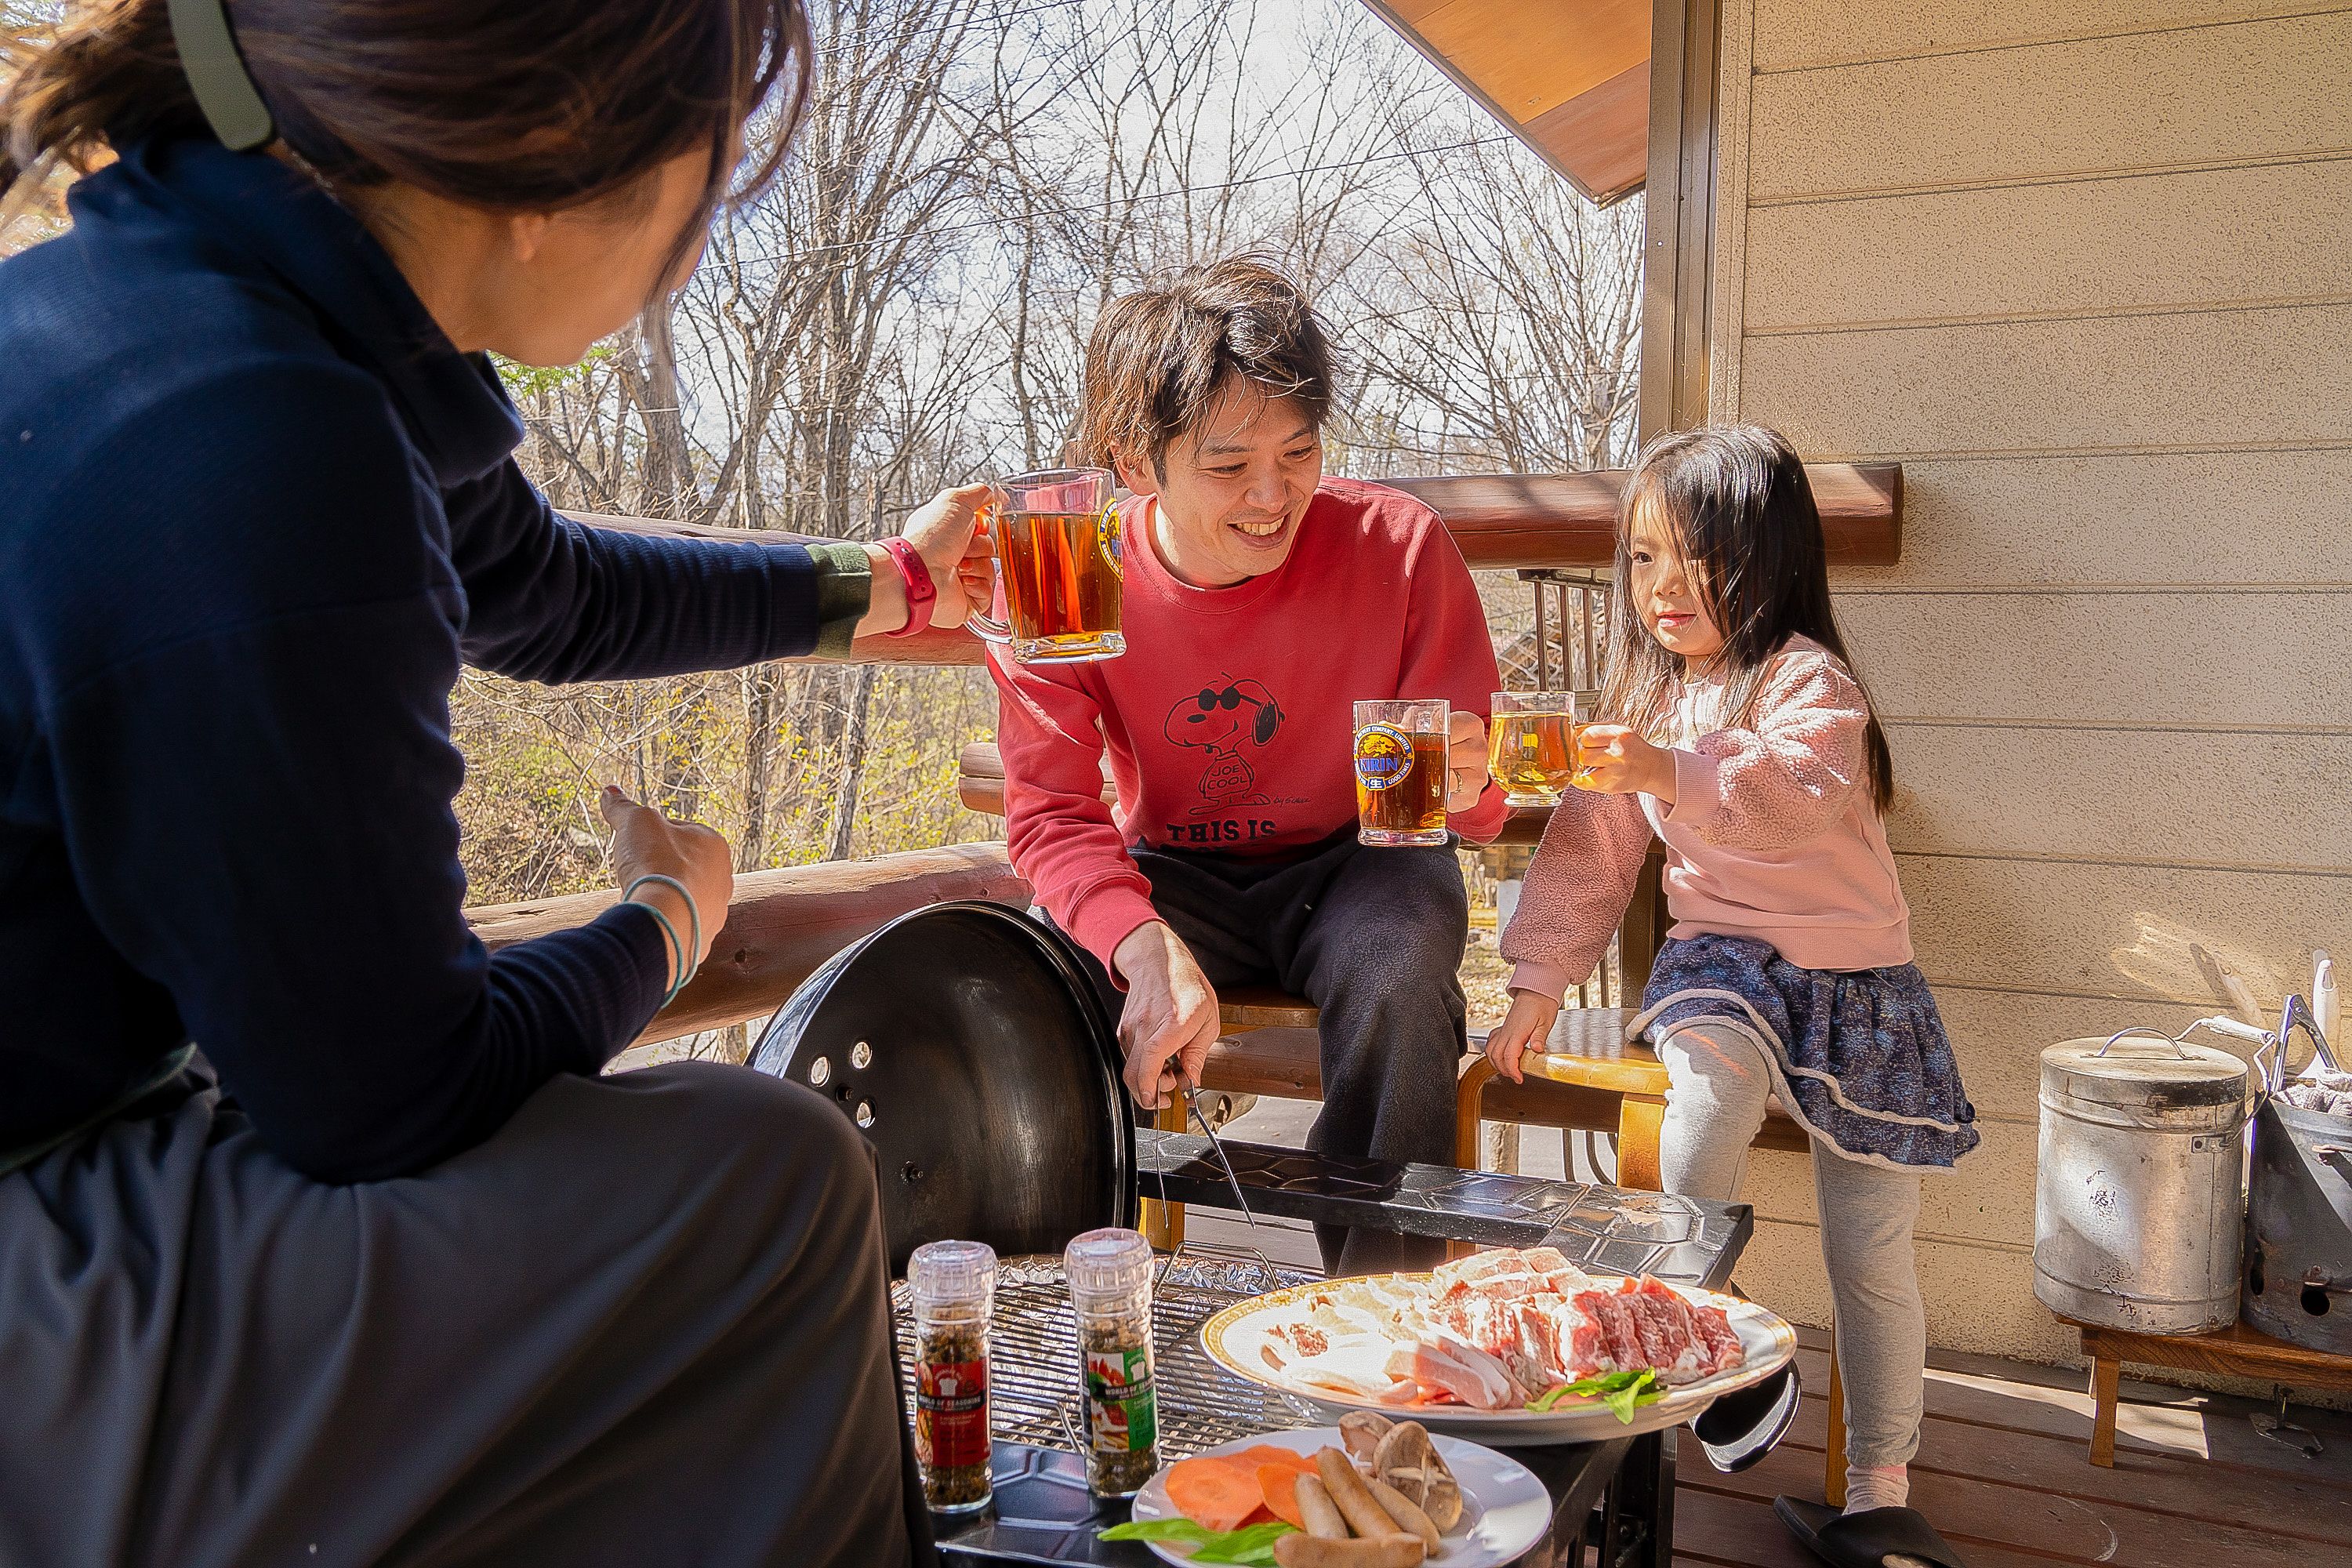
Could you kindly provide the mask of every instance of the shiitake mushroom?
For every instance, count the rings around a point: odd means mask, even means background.
[[[1438,1452],[1426,1429],[1418,1422],[1395,1423],[1378,1437],[1371,1458],[1374,1474],[1425,1511],[1442,1531],[1452,1530],[1461,1518],[1464,1500],[1459,1484]]]

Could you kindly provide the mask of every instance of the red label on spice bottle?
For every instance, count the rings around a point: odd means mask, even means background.
[[[983,1360],[960,1363],[919,1363],[915,1436],[919,1460],[929,1468],[957,1468],[988,1463],[991,1456],[987,1391],[987,1363]]]

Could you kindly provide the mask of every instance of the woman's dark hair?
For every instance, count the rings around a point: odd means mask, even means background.
[[[336,187],[353,190],[396,180],[449,200],[492,211],[560,211],[632,193],[662,163],[699,150],[710,160],[701,216],[679,239],[682,256],[724,200],[748,201],[772,182],[808,91],[814,51],[802,0],[235,0],[227,8],[237,47],[287,145]],[[85,170],[112,144],[161,130],[209,135],[182,70],[164,0],[78,0],[49,26],[0,39],[0,198],[50,157]],[[781,80],[790,92],[759,128],[751,124]]]
[[[1330,413],[1336,365],[1325,334],[1303,291],[1275,265],[1254,258],[1237,257],[1188,268],[1161,282],[1112,300],[1096,322],[1085,357],[1079,441],[1083,461],[1108,465],[1118,457],[1148,460],[1164,482],[1166,447],[1177,436],[1196,426],[1235,377],[1270,397],[1289,398],[1318,429]]]
[[[1616,531],[1615,591],[1611,603],[1608,669],[1601,707],[1612,719],[1655,738],[1684,674],[1683,661],[1653,637],[1632,594],[1632,525],[1643,508],[1668,531],[1695,592],[1726,640],[1717,659],[1727,677],[1724,725],[1750,726],[1767,669],[1792,637],[1806,637],[1828,649],[1862,685],[1832,610],[1822,521],[1802,463],[1782,436],[1762,426],[1711,426],[1659,436],[1643,449],[1622,497]],[[1886,741],[1874,709],[1865,729],[1870,797],[1882,814],[1892,797],[1892,764]]]

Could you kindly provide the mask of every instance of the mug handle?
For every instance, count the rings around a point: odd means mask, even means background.
[[[975,612],[966,621],[965,627],[988,643],[1010,646],[1014,633],[1009,623]],[[982,507],[977,524],[981,529],[993,533],[993,521],[999,511],[998,491]],[[992,558],[992,569],[1002,593],[1003,565],[1001,555]]]

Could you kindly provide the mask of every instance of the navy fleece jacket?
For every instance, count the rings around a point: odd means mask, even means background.
[[[382,249],[338,203],[288,166],[201,140],[155,139],[76,186],[70,231],[0,265],[0,1152],[51,1136],[116,1099],[184,1041],[198,1043],[270,1148],[300,1171],[337,1183],[410,1174],[486,1139],[551,1076],[594,1072],[649,1022],[665,987],[667,940],[643,908],[623,905],[587,925],[488,955],[465,925],[448,697],[462,662],[541,682],[650,677],[800,654],[841,637],[866,605],[854,560],[794,545],[688,542],[597,531],[554,515],[511,460],[522,426],[486,362],[454,351]]]

